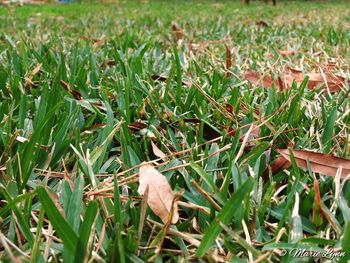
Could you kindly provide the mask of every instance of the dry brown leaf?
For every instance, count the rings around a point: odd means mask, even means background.
[[[328,222],[330,222],[333,227],[337,232],[338,233],[340,233],[340,230],[337,225],[333,218],[323,207],[323,203],[321,197],[319,186],[319,184],[317,180],[314,181],[315,199],[316,205],[317,205],[321,214],[327,218]],[[313,217],[315,217],[315,214],[313,214]]]
[[[295,69],[293,69],[287,66],[285,66],[281,75],[282,75],[281,79],[285,88],[290,88],[292,85],[294,81],[299,84],[301,84],[305,77],[304,78],[303,72]]]
[[[76,100],[81,100],[82,98],[82,97],[81,93],[76,90],[70,88],[70,87],[69,83],[66,82],[62,80],[60,80],[60,83],[63,88],[68,92],[72,94]]]
[[[344,84],[345,79],[344,77],[335,75],[332,73],[326,72],[328,73],[312,73],[308,74],[309,78],[309,81],[308,86],[310,89],[314,88],[319,85],[324,84],[329,87],[330,92],[335,92],[340,91]]]
[[[312,89],[322,84],[329,88],[330,92],[336,92],[340,90],[343,86],[345,79],[344,77],[338,76],[332,73],[328,72],[324,73],[310,73],[306,75],[309,77],[308,86],[309,89]],[[304,76],[302,72],[288,67],[285,67],[283,74],[284,82],[289,88],[292,84],[294,80],[299,84],[303,81],[306,76]]]
[[[272,76],[265,76],[261,77],[259,72],[256,71],[251,69],[249,69],[245,71],[245,78],[253,84],[255,85],[258,84],[262,84],[263,87],[268,88],[272,87],[272,83],[275,83],[275,86],[279,86],[278,80],[274,80],[270,77]]]
[[[324,69],[323,70],[328,72],[334,70],[332,71],[336,70],[337,66],[337,63],[333,61],[327,61],[329,62],[325,62],[320,64],[320,68]]]
[[[246,70],[245,74],[245,78],[253,84],[256,85],[261,85],[266,88],[272,87],[274,82],[275,87],[280,87],[281,91],[291,87],[294,81],[299,84],[301,84],[306,76],[301,71],[297,70],[287,67],[285,67],[281,75],[277,80],[273,80],[270,76],[261,77],[260,73],[252,69]],[[308,88],[311,89],[323,84],[325,87],[324,91],[327,91],[327,86],[330,92],[339,92],[344,85],[345,78],[334,74],[329,72],[323,73],[310,73],[306,75],[309,77]]]
[[[79,38],[82,40],[87,41],[91,41],[94,46],[99,46],[97,47],[104,45],[106,41],[105,39],[105,35],[103,35],[99,38],[93,37],[89,37],[83,36]]]
[[[293,50],[280,50],[279,52],[281,56],[286,57],[293,56],[295,55],[295,51]]]
[[[226,51],[226,77],[229,78],[231,74],[230,71],[230,70],[232,63],[232,57],[230,49],[227,45],[225,45]]]
[[[199,49],[201,46],[200,44],[194,43],[190,43],[188,46],[189,51],[193,53],[193,54],[197,54],[196,53]]]
[[[32,80],[35,75],[41,70],[42,66],[42,65],[40,62],[25,79],[26,83],[25,84],[26,89],[30,89],[30,88],[33,84]]]
[[[268,23],[267,22],[263,20],[260,20],[256,22],[256,25],[262,27],[267,27],[268,25]]]
[[[226,103],[225,106],[226,110],[230,113],[232,114],[234,110],[234,109],[232,105],[228,103]]]
[[[156,144],[155,144],[151,141],[152,148],[154,155],[164,160],[166,158],[166,154],[159,149]]]
[[[155,81],[166,82],[168,79],[168,77],[161,76],[154,74],[150,76],[152,77],[151,78]],[[191,83],[188,81],[184,81],[183,79],[182,84],[183,85],[189,87],[191,86]],[[173,78],[177,81],[177,77]]]
[[[148,185],[149,190],[147,203],[150,207],[154,213],[162,219],[163,223],[167,223],[172,211],[171,210],[174,197],[170,184],[168,182],[166,177],[160,173],[150,164],[144,164],[140,167],[139,174],[139,186],[138,191],[140,195],[143,195]],[[177,222],[179,217],[177,209],[177,202],[175,202],[173,214],[171,222],[173,225]]]
[[[175,35],[175,37],[178,42],[183,40],[184,34],[184,32],[177,23],[178,22],[173,21],[172,24],[172,29]]]
[[[282,156],[281,156],[274,160],[270,167],[271,167],[271,171],[272,175],[276,174],[280,170],[288,168],[291,164],[287,159]],[[264,170],[263,174],[263,178],[264,180],[268,180],[269,176],[269,169],[268,167]]]
[[[297,164],[300,167],[305,170],[307,170],[307,159],[310,162],[312,171],[318,173],[323,174],[329,176],[336,176],[338,169],[342,167],[341,176],[343,178],[350,174],[350,160],[345,159],[337,157],[333,155],[329,154],[318,153],[304,150],[292,150]],[[276,151],[281,154],[286,160],[291,161],[290,157],[290,153],[288,149],[280,149]]]
[[[128,124],[128,128],[129,128],[131,133],[134,134],[134,133],[146,128],[147,128],[147,124],[143,123],[144,122],[136,121],[138,122],[133,122]]]

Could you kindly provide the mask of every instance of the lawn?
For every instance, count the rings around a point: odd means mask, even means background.
[[[346,179],[350,173],[350,103],[349,97],[350,57],[350,11],[347,1],[279,1],[276,7],[254,0],[248,7],[237,1],[182,0],[172,1],[116,1],[0,7],[0,262],[292,262],[324,260],[347,262],[350,258],[350,186]]]

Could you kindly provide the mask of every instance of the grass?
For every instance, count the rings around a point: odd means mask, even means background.
[[[256,260],[260,262],[301,262],[290,254],[283,256],[283,250],[290,251],[294,248],[322,251],[332,248],[344,251],[349,258],[350,188],[345,181],[301,170],[294,161],[291,168],[264,177],[265,168],[278,156],[276,149],[292,146],[298,149],[308,149],[350,159],[350,112],[348,88],[333,94],[324,93],[321,88],[307,90],[305,82],[284,92],[251,85],[244,79],[244,71],[249,67],[274,77],[287,65],[308,72],[324,67],[325,63],[334,62],[336,73],[349,78],[350,47],[349,14],[346,1],[324,2],[281,2],[276,8],[256,2],[247,7],[235,1],[177,1],[173,3],[162,1],[120,1],[104,5],[94,3],[0,8],[0,220],[0,258],[2,262],[60,262],[147,262],[244,262]],[[180,199],[180,221],[175,225],[166,225],[146,206],[144,198],[138,194],[138,166],[145,161],[156,160],[157,169],[167,177],[174,192],[184,191]],[[203,47],[191,53],[187,45],[177,45],[170,25],[174,19],[185,30],[185,42],[202,43]],[[164,161],[157,158],[152,150],[151,140],[169,157]],[[225,44],[232,54],[232,65],[227,78]],[[295,49],[296,55],[289,57],[279,56],[279,50]],[[318,193],[315,183],[319,185],[324,214],[315,200]],[[259,26],[256,22],[262,20],[267,23],[266,27]],[[164,81],[155,79],[154,75],[165,76]],[[228,128],[236,130],[235,134],[229,134]]]

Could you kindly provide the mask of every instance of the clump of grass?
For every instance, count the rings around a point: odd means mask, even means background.
[[[66,262],[95,261],[99,262],[194,261],[212,262],[241,261],[288,261],[293,259],[291,254],[281,255],[294,248],[323,251],[329,247],[349,252],[349,207],[350,193],[347,182],[301,170],[292,157],[292,167],[274,174],[264,173],[268,166],[278,155],[276,149],[291,146],[329,153],[349,159],[349,116],[348,87],[335,94],[324,93],[320,87],[309,91],[305,82],[282,92],[275,88],[268,89],[251,85],[243,78],[245,69],[254,68],[266,74],[276,75],[286,64],[309,72],[332,59],[338,74],[348,77],[349,33],[339,24],[324,24],[322,19],[332,10],[339,12],[338,23],[347,23],[347,12],[344,3],[313,5],[301,2],[291,10],[291,4],[281,3],[277,8],[255,5],[243,8],[239,3],[182,2],[175,7],[156,1],[147,3],[122,3],[110,6],[108,13],[102,6],[86,3],[87,15],[78,15],[79,4],[60,6],[25,7],[14,10],[1,10],[0,14],[11,14],[11,18],[1,16],[0,55],[0,175],[1,216],[0,254],[3,261]],[[151,162],[166,176],[174,192],[183,192],[179,202],[180,220],[173,226],[166,225],[147,207],[145,198],[138,194],[138,169],[142,162]],[[171,22],[175,17],[184,30],[186,41],[203,44],[193,52],[185,45],[177,45],[171,30]],[[280,23],[280,16],[287,13],[296,15],[313,14],[312,9],[318,10],[314,20],[305,20],[304,16],[290,24]],[[281,57],[278,51],[287,48],[296,50],[294,57]],[[164,160],[156,156],[152,149],[152,141],[167,156]],[[267,28],[257,24],[259,11],[263,13]],[[228,50],[232,56],[232,65],[225,63]],[[24,32],[15,32],[14,26]]]

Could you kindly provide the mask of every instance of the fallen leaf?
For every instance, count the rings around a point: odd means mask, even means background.
[[[338,233],[340,233],[340,230],[333,218],[333,216],[329,214],[329,213],[325,208],[324,210],[324,205],[322,201],[319,186],[319,184],[317,180],[314,181],[314,185],[315,195],[314,204],[313,221],[313,222],[317,223],[314,220],[318,220],[320,221],[319,223],[321,224],[323,220],[322,219],[321,214],[317,215],[317,212],[321,213],[324,217],[325,216],[330,223],[337,232]],[[316,216],[319,216],[319,218],[316,218]]]
[[[168,79],[168,77],[160,76],[155,74],[150,77],[155,81],[157,81],[166,82]],[[189,87],[191,86],[191,83],[187,81],[182,81],[182,85]],[[173,79],[177,81],[177,77],[173,77],[175,78]]]
[[[60,83],[63,88],[68,92],[72,94],[76,100],[81,100],[82,98],[82,97],[81,93],[75,90],[70,88],[69,83],[66,82],[62,80],[60,80]]]
[[[42,65],[40,62],[25,79],[26,83],[25,84],[26,89],[30,89],[30,88],[33,84],[32,80],[35,75],[41,70],[42,66]]]
[[[154,155],[164,160],[166,158],[166,154],[159,149],[156,144],[153,143],[153,141],[151,141],[152,148]]]
[[[318,173],[323,174],[329,176],[336,176],[338,169],[342,168],[341,177],[345,178],[346,176],[350,174],[350,160],[345,159],[337,157],[333,155],[329,154],[318,153],[304,150],[292,150],[295,158],[295,160],[298,166],[305,170],[308,170],[307,163],[307,159],[310,162],[312,171]],[[289,149],[278,149],[277,152],[281,154],[285,159],[291,162]]]
[[[184,32],[177,23],[178,22],[173,21],[172,24],[172,29],[175,35],[176,40],[179,42],[181,42],[183,40]]]
[[[249,69],[245,71],[245,78],[253,84],[255,85],[260,84],[264,87],[267,88],[268,88],[272,87],[272,83],[275,83],[275,86],[279,86],[279,84],[277,80],[274,80],[270,77],[272,76],[265,76],[261,77],[259,72],[256,71],[251,69]]]
[[[234,109],[232,105],[228,103],[226,103],[225,106],[226,110],[230,113],[233,113]]]
[[[200,48],[200,44],[194,43],[190,43],[188,46],[189,51],[190,51],[195,54],[198,50]]]
[[[105,36],[103,35],[102,34],[101,38],[92,37],[88,37],[84,36],[80,37],[81,40],[87,41],[91,41],[93,45],[98,47],[104,45],[105,43]]]
[[[345,78],[334,74],[329,72],[321,73],[311,73],[304,75],[301,71],[297,70],[287,67],[285,67],[282,72],[280,77],[276,80],[274,80],[269,76],[265,76],[261,77],[260,73],[254,70],[250,69],[245,71],[245,79],[249,81],[255,85],[261,85],[266,88],[270,88],[274,85],[276,87],[280,87],[281,91],[291,87],[294,81],[299,84],[301,84],[307,75],[309,77],[308,84],[308,88],[312,89],[323,84],[326,88],[323,90],[327,92],[327,86],[330,92],[339,92],[344,85]],[[347,82],[350,84],[350,81]]]
[[[324,71],[328,71],[328,72],[332,70],[335,70],[337,67],[337,63],[333,61],[329,61],[327,62],[321,63],[320,66]]]
[[[287,159],[282,156],[281,156],[274,160],[270,166],[271,172],[272,175],[276,174],[280,170],[288,168],[291,164]],[[269,176],[269,167],[268,167],[264,170],[263,174],[263,178],[264,180],[268,180]]]
[[[106,124],[104,123],[99,123],[101,124],[96,124],[86,127],[84,127],[80,130],[83,131],[89,131],[99,129],[106,127]]]
[[[133,122],[128,124],[128,129],[129,127],[130,131],[132,134],[143,129],[147,127],[148,126],[144,123],[139,121],[137,122]]]
[[[315,194],[313,206],[312,221],[317,227],[323,223],[323,210],[321,196],[318,182],[316,179],[314,182],[314,188]]]
[[[307,76],[309,76],[309,80],[308,85],[309,89],[312,89],[324,83],[326,87],[328,87],[330,92],[335,92],[340,91],[344,84],[345,78],[341,76],[334,75],[333,73],[327,72],[325,73],[311,73]]]
[[[267,27],[268,26],[267,22],[264,21],[264,20],[260,20],[256,22],[256,25],[262,27]]]
[[[108,60],[106,63],[106,65],[111,66],[115,66],[116,65],[116,61],[114,60]]]
[[[231,74],[230,71],[231,66],[232,62],[232,57],[230,49],[227,45],[225,45],[226,51],[226,77],[229,78]]]
[[[295,51],[293,50],[280,50],[279,52],[281,56],[286,57],[293,56],[295,55]]]
[[[148,198],[147,202],[153,212],[162,219],[163,223],[167,223],[170,215],[173,214],[171,223],[175,225],[179,217],[177,209],[177,202],[174,203],[174,208],[173,212],[171,211],[174,197],[170,184],[168,182],[166,177],[160,173],[150,164],[142,164],[139,171],[139,186],[138,191],[140,195],[143,195],[148,186]]]

